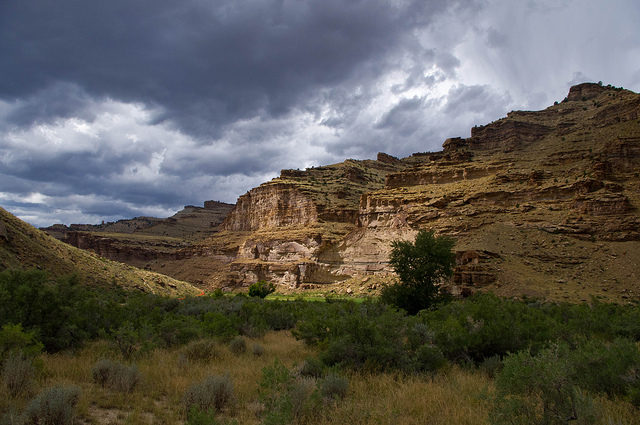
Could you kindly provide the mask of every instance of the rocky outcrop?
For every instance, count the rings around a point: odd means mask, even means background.
[[[138,266],[142,266],[150,261],[157,260],[178,259],[181,255],[178,251],[189,246],[188,243],[174,240],[150,239],[129,239],[125,236],[119,237],[112,236],[108,237],[94,232],[68,232],[66,237],[63,241],[75,247],[93,252],[105,258]]]
[[[463,180],[469,180],[494,175],[506,166],[496,165],[485,167],[472,166],[462,167],[451,167],[444,169],[441,167],[429,169],[417,170],[409,170],[398,173],[392,173],[387,175],[385,185],[388,188],[395,188],[420,185],[441,184],[450,183]]]
[[[283,183],[268,183],[254,189],[239,197],[235,207],[224,221],[223,228],[230,231],[245,231],[292,226],[309,226],[318,222],[318,214],[316,205],[313,200],[303,194],[296,185]]]
[[[607,90],[607,88],[601,85],[592,83],[583,83],[571,87],[568,95],[566,98],[567,101],[584,101],[593,99],[597,97]]]
[[[394,156],[381,152],[380,151],[377,155],[377,161],[384,163],[391,164],[400,164],[401,160]]]
[[[493,283],[498,279],[498,271],[496,266],[494,265],[495,261],[500,259],[500,255],[484,250],[465,250],[463,251],[456,251],[456,267],[452,278],[452,282],[454,286],[458,287],[461,294],[468,294],[472,291],[464,291],[464,288],[472,288],[476,290]]]
[[[75,240],[67,233],[78,232],[90,232],[124,234],[140,234],[160,236],[178,237],[201,238],[215,232],[226,216],[233,207],[233,205],[217,201],[204,201],[204,208],[191,205],[186,206],[180,211],[168,218],[138,217],[131,219],[125,219],[114,222],[104,222],[98,225],[82,224],[72,224],[68,226],[61,224],[55,224],[42,230],[54,237],[61,240]]]

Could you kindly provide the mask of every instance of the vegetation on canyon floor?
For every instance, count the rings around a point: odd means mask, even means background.
[[[328,298],[327,302],[264,299],[245,295],[188,297],[181,300],[140,293],[106,291],[81,285],[73,277],[52,282],[43,271],[7,271],[0,273],[0,350],[3,380],[0,389],[0,424],[40,423],[328,423],[494,423],[637,423],[636,409],[640,402],[640,306],[605,304],[594,300],[589,304],[559,304],[533,300],[515,301],[484,294],[443,304],[411,316],[374,298],[358,303]]]

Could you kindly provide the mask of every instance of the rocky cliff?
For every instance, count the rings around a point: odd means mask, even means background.
[[[156,264],[162,260],[179,260],[185,256],[180,251],[192,245],[194,241],[201,240],[219,231],[219,226],[232,208],[233,205],[215,201],[204,201],[204,207],[186,206],[180,211],[168,218],[139,217],[94,225],[82,224],[72,224],[68,226],[58,224],[41,229],[55,238],[79,248],[93,252],[103,257],[133,265],[137,267],[152,268],[151,263]]]
[[[209,287],[239,287],[265,278],[280,285],[280,291],[308,289],[351,293],[376,291],[381,283],[394,278],[387,263],[391,240],[413,238],[418,229],[425,228],[456,238],[457,267],[449,289],[464,295],[485,288],[507,296],[531,296],[562,300],[588,299],[591,295],[620,301],[639,298],[640,292],[640,214],[640,95],[610,86],[587,83],[572,87],[565,99],[542,111],[515,111],[495,122],[473,128],[469,138],[453,137],[445,141],[441,152],[418,153],[404,159],[381,153],[376,160],[348,160],[343,163],[303,170],[283,170],[279,177],[243,194],[221,224],[221,231],[146,263],[150,268]]]

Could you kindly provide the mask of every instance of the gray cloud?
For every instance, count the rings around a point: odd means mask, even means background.
[[[640,90],[639,7],[633,0],[619,0],[603,8],[597,0],[536,1],[519,4],[505,0],[362,1],[316,0],[183,1],[155,0],[94,2],[33,0],[0,2],[0,155],[0,203],[34,224],[109,220],[137,215],[167,215],[186,204],[198,204],[209,198],[233,202],[238,195],[287,168],[301,168],[341,161],[347,157],[372,158],[379,150],[402,156],[418,151],[437,150],[446,136],[466,136],[473,125],[492,121],[514,108],[537,109],[563,98],[570,84],[589,78]]]
[[[0,73],[5,77],[0,84],[0,95],[18,97],[32,96],[58,82],[71,81],[82,86],[91,96],[109,96],[125,101],[159,105],[165,110],[164,118],[178,122],[185,131],[206,138],[217,134],[226,124],[262,113],[279,116],[302,104],[317,88],[335,85],[357,74],[363,79],[384,71],[384,58],[390,50],[401,48],[400,44],[416,25],[422,25],[446,5],[445,1],[391,3],[383,0],[345,2],[338,0],[291,2],[272,0],[240,2],[232,0],[211,2],[190,0],[178,3],[166,0],[83,2],[63,1],[3,2],[0,17],[0,55],[13,60],[0,63]]]

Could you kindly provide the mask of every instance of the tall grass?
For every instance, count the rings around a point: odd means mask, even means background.
[[[248,344],[258,343],[265,348],[263,356],[244,355],[239,357],[223,347],[217,357],[205,361],[185,362],[183,349],[154,349],[135,361],[142,380],[129,394],[102,387],[93,381],[92,369],[98,360],[107,357],[122,360],[110,344],[102,342],[93,343],[74,353],[44,354],[40,356],[44,372],[36,384],[35,393],[56,385],[78,385],[82,390],[76,410],[78,421],[95,423],[160,424],[185,423],[184,396],[189,387],[212,375],[227,376],[233,383],[234,403],[215,415],[220,422],[236,420],[238,424],[260,424],[263,412],[260,407],[259,386],[263,369],[273,364],[276,359],[295,374],[308,358],[315,357],[319,353],[293,338],[289,331],[269,332],[263,338],[247,339]],[[311,418],[301,419],[301,423],[328,425],[348,423],[352,425],[365,424],[488,424],[488,414],[494,392],[493,380],[480,370],[453,366],[441,370],[432,375],[405,375],[399,372],[372,373],[353,371],[346,373],[348,389],[344,398],[324,398],[322,408]],[[596,396],[595,403],[609,423],[622,424],[638,423],[636,410],[628,403]],[[23,411],[30,401],[28,397],[11,399],[3,387],[0,391],[0,408],[1,412]]]

